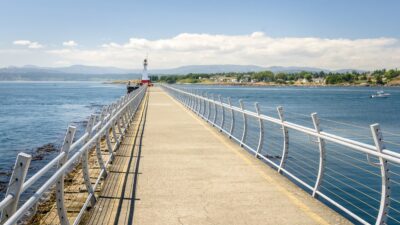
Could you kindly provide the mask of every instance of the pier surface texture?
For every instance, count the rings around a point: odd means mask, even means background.
[[[253,156],[181,105],[160,88],[154,87],[149,89],[148,102],[145,101],[142,112],[138,114],[139,119],[134,120],[135,125],[124,140],[109,173],[104,188],[99,197],[99,201],[91,211],[86,223],[93,224],[142,224],[146,225],[173,224],[301,224],[351,224],[347,220],[317,200]]]

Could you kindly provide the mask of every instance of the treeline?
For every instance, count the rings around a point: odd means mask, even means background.
[[[389,69],[391,70],[381,69],[383,70],[376,70],[372,72],[362,72],[354,71],[342,73],[326,72],[322,71],[318,72],[309,72],[305,71],[294,73],[282,73],[284,72],[274,73],[270,71],[239,73],[226,73],[204,74],[191,73],[186,75],[166,75],[158,77],[154,77],[152,81],[157,81],[167,83],[198,83],[206,81],[211,82],[270,82],[284,84],[293,84],[297,81],[306,82],[315,82],[329,84],[342,84],[346,83],[351,84],[359,83],[376,84],[384,84],[395,78],[400,76],[400,70]]]

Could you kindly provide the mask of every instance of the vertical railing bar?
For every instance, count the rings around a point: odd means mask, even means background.
[[[390,180],[388,164],[387,160],[379,156],[379,163],[381,171],[381,196],[379,209],[375,225],[386,224],[387,222],[389,212],[390,200],[391,193],[390,184]],[[370,126],[370,127],[377,152],[382,153],[383,149],[385,149],[385,144],[384,144],[382,132],[379,124],[374,124]]]
[[[216,96],[212,95],[212,98],[214,110],[214,115],[213,119],[212,126],[215,126],[216,124],[217,115],[218,111],[217,112],[217,107],[215,99],[215,97]]]
[[[195,109],[197,109],[195,111],[198,116],[199,114],[199,109],[200,111],[199,106],[200,99],[199,96],[199,91],[196,91],[196,99],[195,103],[196,105]]]
[[[94,203],[95,205],[96,200],[94,195],[94,191],[91,183],[89,169],[89,165],[88,160],[90,148],[87,148],[84,152],[82,158],[82,169],[84,181],[86,187],[89,194],[92,194],[92,199],[91,197],[90,201],[93,207]],[[90,139],[92,136],[92,128],[94,123],[95,117],[95,115],[92,115],[89,120],[87,125],[86,132],[88,133],[88,137],[86,138],[85,143],[87,143]]]
[[[194,101],[193,97],[193,95],[192,97],[193,93],[193,90],[192,90],[188,93],[192,94],[192,95],[190,95],[189,94],[190,104],[190,109],[193,110],[193,99]]]
[[[104,170],[103,177],[106,177],[107,175],[106,167],[102,156],[101,149],[101,139],[102,135],[99,135],[96,142],[96,154],[99,164],[100,168]],[[97,132],[99,132],[104,125],[104,121],[105,113],[106,112],[102,111],[98,118],[99,118],[100,124],[99,128],[98,126]]]
[[[219,101],[221,105],[221,122],[220,127],[220,131],[221,133],[224,128],[225,116],[225,109],[223,105],[223,101],[222,100],[221,95],[218,96],[219,100]]]
[[[16,160],[8,186],[5,196],[12,195],[13,197],[12,201],[5,207],[1,213],[1,225],[5,222],[15,213],[18,206],[19,201],[23,186],[29,167],[32,157],[31,155],[24,153],[19,153]]]
[[[123,132],[121,126],[121,114],[115,119],[115,123],[117,127],[119,133],[119,137],[116,137],[119,143],[122,138]],[[121,107],[121,103],[119,102],[117,102],[117,108],[116,106],[117,112]],[[119,145],[120,144],[116,145],[119,146]]]
[[[112,163],[114,159],[114,152],[111,142],[110,133],[110,129],[111,123],[107,128],[105,132],[106,138],[107,147],[109,152],[110,157],[111,159],[110,158],[110,163]],[[110,107],[108,107],[107,110],[108,113],[110,113],[110,117],[108,118],[107,122],[112,119],[111,118],[112,116]],[[113,129],[112,127],[111,129]]]
[[[196,109],[195,111],[196,103],[196,97],[195,90],[193,90],[192,93],[193,94],[192,99],[192,111],[194,111],[195,113]]]
[[[278,116],[282,123],[282,128],[281,126],[283,138],[283,144],[281,160],[279,165],[278,172],[279,173],[281,173],[283,168],[285,168],[286,161],[288,157],[289,143],[289,134],[288,129],[284,124],[285,121],[283,108],[284,107],[281,106],[277,107]]]
[[[121,112],[122,116],[121,116],[123,127],[123,133],[124,135],[127,130],[128,126],[128,122],[126,118],[127,113],[127,109],[124,109],[122,113]]]
[[[116,120],[112,121],[111,125],[112,129],[113,138],[116,143],[116,146],[120,146],[118,145],[120,144],[116,133],[116,121],[114,121]],[[116,107],[116,106],[114,103],[112,106],[113,111]],[[113,113],[112,115],[114,115]],[[117,127],[118,129],[118,126]]]
[[[245,144],[247,133],[247,116],[244,112],[244,107],[242,99],[240,99],[239,102],[242,113],[243,119],[243,132],[242,134],[240,146],[243,147],[244,142]]]
[[[260,111],[258,102],[256,102],[255,105],[256,112],[258,116],[259,128],[259,138],[257,148],[255,155],[255,157],[258,157],[260,153],[263,148],[264,138],[264,123],[260,116]]]
[[[211,113],[211,102],[209,101],[207,101],[207,115],[206,119],[208,123]],[[210,99],[212,95],[213,94],[211,94],[207,96],[207,99],[210,100]]]
[[[229,106],[229,107],[231,114],[231,126],[229,132],[229,138],[232,138],[233,133],[235,126],[235,116],[232,106],[230,97],[228,97],[227,99]]]
[[[204,103],[202,104],[203,106],[202,114],[201,114],[204,119],[205,117],[206,113],[205,115],[206,111],[206,102],[204,98],[202,101]],[[201,96],[206,97],[206,93],[202,93],[204,94]]]
[[[184,100],[184,104],[187,108],[188,106],[188,99],[186,94],[182,94],[182,96]]]
[[[59,220],[61,225],[68,225],[70,224],[68,219],[67,212],[65,207],[64,188],[64,179],[65,175],[64,174],[60,176],[60,177],[56,183],[56,203],[58,214]],[[69,126],[66,134],[64,140],[62,147],[61,146],[60,152],[64,152],[65,153],[64,157],[59,160],[57,168],[59,168],[63,166],[66,161],[67,161],[70,148],[71,145],[76,131],[76,127],[72,126]]]
[[[319,155],[319,164],[318,173],[313,191],[312,196],[315,197],[316,197],[316,192],[319,191],[324,175],[326,160],[325,140],[321,138],[318,137],[317,140],[318,145],[320,154]],[[320,123],[320,121],[317,115],[317,113],[312,113],[311,115],[313,124],[316,132],[319,133],[321,132]]]

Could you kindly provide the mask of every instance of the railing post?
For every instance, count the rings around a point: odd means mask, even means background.
[[[207,97],[208,110],[207,111],[207,115],[206,119],[207,117],[207,122],[210,121],[210,123],[212,122],[208,119],[210,119],[211,113],[211,102],[210,101],[212,94],[210,94],[210,97]]]
[[[200,97],[199,91],[197,91],[196,98],[196,112],[199,116],[200,110],[200,108],[201,104],[200,106],[201,101],[199,97]]]
[[[96,154],[99,164],[100,168],[104,170],[103,177],[106,177],[107,175],[106,167],[104,162],[103,159],[101,151],[101,139],[102,135],[99,135],[99,136],[96,141]],[[104,124],[104,111],[102,111],[99,117],[100,125],[97,130],[96,133],[100,131]]]
[[[182,95],[184,99],[184,105],[188,108],[189,103],[189,99],[187,95],[186,94],[182,94]]]
[[[234,111],[233,111],[230,97],[227,98],[227,99],[229,106],[229,107],[231,114],[231,126],[229,132],[229,138],[232,138],[233,133],[235,126],[235,116]]]
[[[316,193],[319,189],[323,179],[326,161],[325,141],[322,138],[318,137],[317,140],[319,148],[320,155],[319,162],[319,166],[318,173],[313,191],[312,196],[315,197],[316,197]],[[319,117],[318,119],[317,113],[312,113],[311,115],[314,127],[316,132],[319,133],[321,132]]]
[[[31,155],[29,155],[25,153],[19,153],[16,160],[13,170],[5,196],[11,195],[13,196],[13,200],[9,203],[9,205],[4,208],[1,214],[1,223],[3,223],[14,214],[17,208],[19,200],[25,180],[30,163],[32,158]]]
[[[245,113],[244,112],[244,107],[243,102],[240,98],[239,103],[242,111],[243,121],[243,130],[240,146],[242,147],[246,140],[247,132],[247,117]]]
[[[258,102],[256,102],[255,105],[256,112],[258,116],[259,126],[259,138],[256,152],[255,157],[259,158],[257,157],[259,156],[261,149],[262,151],[264,140],[264,123],[260,116],[260,111]]]
[[[203,118],[205,118],[206,108],[206,101],[207,100],[203,99],[203,105],[202,103],[203,107],[202,112],[201,114]],[[203,98],[206,98],[207,96],[206,92],[205,94],[204,92],[202,95]]]
[[[207,102],[208,103],[206,99],[208,98],[208,97],[207,93],[204,93],[203,99],[204,97],[203,103],[204,101],[203,106],[204,106],[203,111],[204,111],[203,113],[203,117],[206,121],[207,115],[206,113],[208,108]]]
[[[283,142],[283,147],[281,159],[278,170],[278,173],[281,173],[282,168],[284,168],[288,156],[289,140],[289,135],[288,128],[283,124],[285,121],[284,117],[283,108],[282,106],[278,106],[277,109],[278,115],[282,123],[281,130],[282,128]]]
[[[216,122],[218,110],[217,112],[217,105],[215,100],[215,96],[213,94],[212,97],[214,108],[214,116],[212,124],[213,126],[217,125],[215,124]]]
[[[194,89],[192,92],[192,111],[196,112],[196,92]]]
[[[119,137],[117,139],[119,142],[120,138],[122,138],[122,135],[123,131],[122,133],[121,122],[121,115],[117,115],[115,122],[116,125],[119,133]],[[117,104],[116,111],[117,111],[121,108],[121,104],[119,101]]]
[[[121,119],[124,131],[123,129],[123,133],[124,132],[127,130],[128,124],[127,119],[126,121],[127,108],[124,108],[122,112],[121,113]],[[123,101],[122,107],[124,107],[125,101]]]
[[[106,129],[105,133],[107,146],[110,156],[110,162],[111,164],[114,159],[114,155],[113,148],[111,142],[110,133],[110,129],[109,125]],[[108,107],[106,111],[109,115],[109,116],[106,123],[111,120],[112,115],[111,113],[112,111],[110,107]]]
[[[88,159],[90,148],[87,148],[84,152],[82,158],[82,169],[85,185],[89,194],[92,194],[92,198],[90,200],[92,206],[94,205],[96,201],[94,193],[93,187],[90,180],[89,168]],[[86,132],[88,133],[88,137],[86,138],[85,143],[87,143],[90,139],[92,135],[92,130],[95,118],[95,117],[96,116],[92,115],[89,120],[88,124],[87,125]]]
[[[120,144],[115,130],[116,128],[115,129],[116,125],[116,121],[111,121],[112,131],[113,137],[118,147],[119,145]],[[114,115],[113,110],[115,109],[116,112],[117,110],[117,108],[115,104],[112,104],[111,117]],[[118,126],[117,127],[118,129]]]
[[[70,224],[67,216],[67,212],[65,207],[64,190],[64,178],[65,176],[66,175],[62,174],[56,183],[56,202],[59,220],[61,225],[68,225]],[[74,136],[76,131],[76,127],[72,126],[69,126],[66,134],[64,140],[62,147],[61,146],[60,152],[64,152],[66,154],[59,160],[58,164],[57,168],[58,168],[62,167],[67,160],[71,144],[72,144]]]
[[[130,119],[129,119],[130,117],[129,106],[128,104],[124,110],[123,117],[125,125],[125,133],[129,127],[130,123],[129,125]]]
[[[130,102],[127,108],[127,115],[128,119],[127,120],[129,124],[133,115],[133,109],[132,111],[133,107],[132,106],[133,102],[134,101]]]
[[[190,95],[187,93],[190,93],[189,88],[187,91],[186,89],[185,97],[187,100],[187,108],[190,109],[191,99],[190,100]]]
[[[220,94],[218,97],[219,99],[220,104],[221,102],[221,109],[222,113],[221,114],[221,119],[220,130],[221,132],[224,128],[222,127],[224,127],[225,117],[225,108],[224,108],[221,96]]]
[[[194,104],[194,100],[193,96],[192,96],[194,91],[192,89],[189,93],[190,103],[190,108],[193,112]]]
[[[377,217],[376,221],[376,225],[385,224],[387,223],[387,220],[390,202],[390,194],[391,196],[390,187],[390,181],[388,164],[387,160],[381,157],[379,157],[379,163],[381,171],[381,195],[379,211]],[[376,148],[377,152],[382,153],[382,150],[385,149],[385,145],[383,140],[383,136],[379,124],[374,124],[370,126],[373,138]]]

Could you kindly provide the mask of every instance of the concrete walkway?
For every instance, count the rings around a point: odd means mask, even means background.
[[[159,88],[153,87],[150,90],[149,102],[141,155],[138,180],[135,198],[133,222],[140,225],[181,224],[302,224],[351,224],[335,212],[316,200],[272,169],[249,154],[178,103]]]

